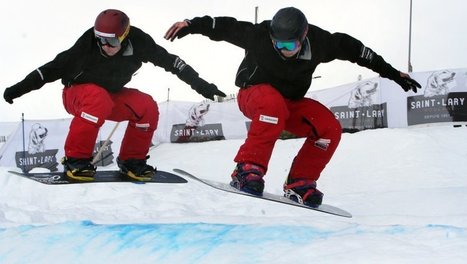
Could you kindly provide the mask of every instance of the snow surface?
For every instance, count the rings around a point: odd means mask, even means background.
[[[8,173],[12,168],[0,168],[0,263],[436,263],[466,263],[467,257],[467,131],[467,127],[438,126],[434,127],[399,129],[380,129],[351,134],[344,134],[339,148],[318,183],[325,196],[325,202],[352,212],[354,218],[345,218],[218,191],[193,181],[186,184],[142,184],[122,183],[51,186],[40,184]],[[151,151],[151,162],[163,171],[178,167],[207,179],[228,182],[234,164],[232,160],[243,139],[202,143],[178,144],[161,144]],[[280,194],[291,161],[304,139],[277,141],[266,180],[266,191]]]

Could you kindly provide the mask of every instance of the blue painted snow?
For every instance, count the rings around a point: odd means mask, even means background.
[[[113,225],[95,224],[89,221],[84,221],[42,226],[22,226],[4,229],[0,229],[0,263],[111,263],[162,263],[196,263],[221,258],[227,254],[233,255],[238,254],[237,260],[243,263],[255,263],[272,244],[274,248],[292,248],[296,245],[307,245],[330,238],[343,237],[353,237],[360,234],[365,235],[394,236],[416,232],[441,232],[443,236],[466,236],[465,229],[450,226],[432,225],[420,227],[410,227],[399,225],[380,227],[365,227],[354,224],[343,224],[340,229],[326,229],[307,226],[267,225],[236,225],[197,223],[175,224],[125,224]]]

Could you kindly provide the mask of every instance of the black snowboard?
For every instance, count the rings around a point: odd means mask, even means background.
[[[97,171],[94,177],[95,179],[94,181],[84,182],[80,182],[70,181],[65,177],[63,172],[56,172],[34,173],[25,173],[13,171],[9,171],[10,173],[42,183],[51,185],[58,184],[67,184],[90,183],[115,182],[122,182],[145,183],[185,183],[188,181],[183,178],[177,175],[164,171],[158,171],[151,181],[146,181],[142,182],[138,181],[130,181],[121,177],[119,171],[115,170],[108,171]]]

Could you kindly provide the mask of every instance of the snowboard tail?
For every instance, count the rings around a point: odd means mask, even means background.
[[[353,216],[350,213],[344,210],[337,207],[325,204],[320,205],[315,207],[311,207],[306,205],[295,202],[283,196],[275,194],[264,192],[262,196],[255,195],[245,192],[239,190],[233,187],[228,184],[199,178],[192,174],[181,169],[175,168],[173,171],[187,177],[209,186],[218,190],[251,197],[266,200],[283,204],[290,205],[303,208],[321,212],[338,216],[350,218]]]
[[[71,181],[66,178],[63,172],[55,172],[33,173],[25,173],[13,171],[9,171],[10,173],[39,182],[45,184],[51,185],[62,184],[73,184],[92,183],[115,182],[122,182],[145,183],[186,183],[187,180],[179,176],[169,172],[163,171],[159,171],[154,175],[150,181],[131,181],[121,176],[119,170],[109,170],[105,171],[96,171],[96,174],[94,176],[94,181]]]

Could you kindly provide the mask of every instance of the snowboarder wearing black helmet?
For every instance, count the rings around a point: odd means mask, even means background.
[[[163,48],[155,43],[151,37],[140,29],[130,25],[130,20],[124,12],[108,8],[97,16],[94,26],[86,31],[71,48],[60,53],[51,61],[33,71],[22,81],[4,90],[4,99],[11,104],[14,99],[33,90],[41,88],[44,84],[60,79],[65,87],[63,91],[63,103],[68,113],[74,115],[65,144],[65,156],[62,162],[65,169],[65,174],[71,181],[93,181],[96,168],[91,162],[94,147],[99,129],[106,120],[121,121],[129,121],[121,146],[120,152],[117,160],[123,177],[139,181],[150,180],[155,173],[155,168],[146,163],[147,157],[153,134],[157,127],[159,115],[157,104],[149,94],[125,86],[143,63],[150,62],[176,75],[204,97],[211,99],[215,96],[226,96],[216,86],[200,78],[194,69],[177,56],[169,53]]]
[[[342,33],[331,33],[308,23],[304,14],[296,8],[288,7],[279,10],[271,20],[256,24],[240,21],[230,17],[199,17],[175,23],[166,33],[165,38],[172,41],[176,38],[181,38],[188,34],[202,34],[216,41],[227,41],[246,50],[245,57],[239,67],[236,77],[236,85],[241,88],[238,94],[239,109],[252,121],[245,143],[241,146],[234,160],[237,164],[232,176],[231,185],[240,190],[261,196],[264,188],[263,177],[267,171],[270,158],[276,141],[283,129],[301,137],[306,137],[305,142],[294,159],[284,186],[285,197],[313,207],[322,203],[323,194],[316,187],[316,183],[322,171],[330,160],[341,138],[341,127],[331,111],[317,101],[304,97],[311,84],[313,72],[318,65],[337,59],[349,61],[370,69],[398,83],[405,91],[416,90],[420,85],[407,74],[400,72],[384,61],[382,57],[353,37]]]

